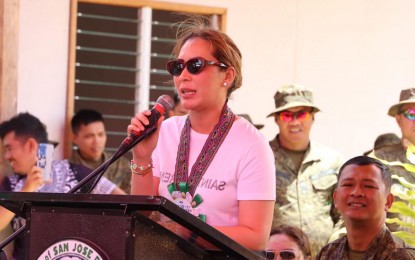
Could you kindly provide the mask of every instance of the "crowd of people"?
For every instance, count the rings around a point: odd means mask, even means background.
[[[408,143],[415,144],[415,88],[402,91],[399,102],[390,108],[388,114],[395,118],[401,130],[402,139],[389,135],[378,139],[372,151],[346,161],[337,150],[309,139],[310,133],[319,109],[314,103],[312,90],[296,83],[279,87],[274,95],[275,109],[267,117],[273,117],[280,132],[270,142],[258,131],[264,125],[253,125],[248,115],[236,115],[228,105],[229,96],[242,86],[242,54],[230,36],[207,26],[201,17],[195,17],[179,26],[177,41],[173,51],[174,59],[167,63],[167,70],[172,76],[176,90],[175,107],[166,117],[159,117],[157,131],[132,148],[132,161],[122,158],[108,168],[104,176],[93,189],[92,193],[107,194],[156,195],[166,197],[238,243],[252,250],[264,252],[266,259],[415,259],[415,249],[392,233],[405,227],[385,223],[387,216],[401,218],[415,224],[415,218],[388,213],[394,201],[393,188],[407,189],[390,176],[395,175],[415,184],[415,175],[398,165],[387,166],[388,162],[410,163],[406,152]],[[4,178],[0,186],[0,191],[27,192],[67,192],[88,174],[110,158],[111,154],[104,151],[106,140],[104,119],[98,111],[83,108],[75,114],[71,122],[73,143],[77,148],[69,159],[53,162],[50,182],[42,178],[42,170],[36,165],[38,144],[50,142],[44,124],[31,113],[22,113],[0,124],[0,134],[5,159],[9,162],[13,173]],[[0,207],[0,231],[12,226],[15,230],[23,224],[24,220],[5,208]],[[149,123],[150,110],[145,110],[135,114],[127,128],[127,133],[144,131]],[[15,240],[13,256],[17,259],[25,259],[25,240]],[[208,247],[192,234],[179,232],[185,239]],[[86,186],[81,192],[90,192]]]

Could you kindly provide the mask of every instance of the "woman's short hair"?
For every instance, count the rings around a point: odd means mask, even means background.
[[[235,71],[235,78],[231,86],[228,91],[227,96],[229,97],[233,91],[241,87],[242,83],[242,55],[239,49],[231,38],[226,34],[212,27],[208,18],[200,15],[190,15],[184,21],[178,24],[178,28],[176,36],[177,40],[173,50],[173,54],[176,58],[178,56],[182,47],[189,39],[196,38],[200,38],[210,43],[214,49],[214,53],[212,54],[218,61],[223,63],[230,67],[233,67]]]

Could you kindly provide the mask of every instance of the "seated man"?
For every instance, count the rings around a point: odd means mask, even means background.
[[[11,170],[10,168],[4,159],[2,155],[4,154],[2,145],[0,145],[0,187],[6,177],[6,176],[10,174]],[[13,231],[11,227],[11,225],[7,225],[7,227],[1,231],[0,232],[0,242],[5,240],[6,238],[10,236]],[[5,251],[6,255],[12,255],[13,249],[13,243],[9,243],[3,250]]]
[[[73,143],[77,146],[78,150],[73,151],[72,155],[68,160],[72,163],[80,164],[92,169],[96,169],[106,161],[113,155],[104,151],[106,145],[107,137],[103,117],[99,112],[91,109],[80,109],[74,116],[71,121],[72,132],[73,134],[72,139]],[[129,160],[124,157],[120,157],[118,160],[111,164],[104,174],[104,176],[113,182],[125,192],[130,193],[131,172]]]
[[[28,113],[20,113],[11,119],[0,124],[0,136],[4,150],[4,157],[10,164],[13,171],[12,175],[6,177],[0,188],[0,192],[35,192],[66,193],[79,183],[86,176],[92,171],[90,169],[80,165],[71,164],[66,160],[52,162],[51,180],[47,182],[43,181],[42,169],[35,165],[37,160],[37,154],[39,143],[48,143],[48,135],[44,126],[39,119]],[[0,231],[6,228],[13,219],[12,227],[15,231],[24,224],[24,219],[15,217],[14,213],[0,206]],[[126,194],[107,178],[102,178],[93,191],[93,193],[104,194]],[[22,235],[15,240],[15,247],[13,255],[15,259],[25,259],[24,255],[26,248]],[[87,192],[90,187],[84,187],[80,192]]]
[[[333,195],[335,205],[342,216],[347,230],[347,234],[322,248],[316,259],[398,259],[403,260],[408,259],[415,259],[415,249],[407,244],[401,239],[395,236],[386,228],[385,224],[386,214],[390,208],[394,200],[394,196],[390,193],[392,182],[391,176],[388,167],[376,159],[364,156],[357,156],[347,161],[340,169],[338,183]]]

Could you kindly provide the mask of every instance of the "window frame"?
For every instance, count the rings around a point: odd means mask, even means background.
[[[65,128],[65,137],[63,141],[63,152],[64,158],[69,158],[72,152],[72,142],[71,138],[72,134],[70,123],[74,111],[75,103],[75,81],[76,59],[77,22],[78,3],[83,3],[109,5],[113,5],[125,7],[138,8],[149,8],[157,10],[176,12],[185,12],[206,15],[215,15],[218,17],[219,21],[220,30],[225,32],[227,16],[227,8],[222,8],[187,4],[150,1],[124,0],[71,0],[70,7],[69,45],[68,56],[68,71],[67,86],[66,105]],[[148,99],[148,95],[145,95]]]

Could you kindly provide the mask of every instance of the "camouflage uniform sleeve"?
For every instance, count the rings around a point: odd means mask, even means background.
[[[104,175],[105,177],[111,181],[121,189],[128,194],[130,194],[130,187],[131,177],[130,162],[127,158],[123,157],[120,157],[111,165],[109,167],[106,171]],[[113,154],[105,154],[105,160],[108,160],[112,155]]]
[[[339,239],[330,243],[323,247],[317,255],[315,259],[318,260],[330,260],[334,259],[338,260],[347,259],[346,243],[347,243],[346,237],[343,237]]]
[[[341,215],[337,208],[335,206],[333,200],[332,202],[330,211],[330,215],[333,221],[334,225],[331,236],[330,237],[328,241],[329,242],[333,241],[345,235],[346,235],[346,229]],[[337,168],[335,169],[337,176],[341,166],[345,161],[345,160],[339,153],[337,160]],[[336,185],[333,190],[332,195],[332,199],[333,197],[333,193],[337,186],[337,182]]]
[[[391,259],[408,260],[414,260],[415,258],[415,248],[398,248],[400,249],[396,249],[392,252],[390,254],[387,259]]]
[[[121,163],[120,171],[121,171],[123,175],[122,180],[119,186],[122,190],[128,194],[130,194],[131,186],[131,176],[130,161],[127,159],[123,157],[119,159],[121,160],[120,165]]]

